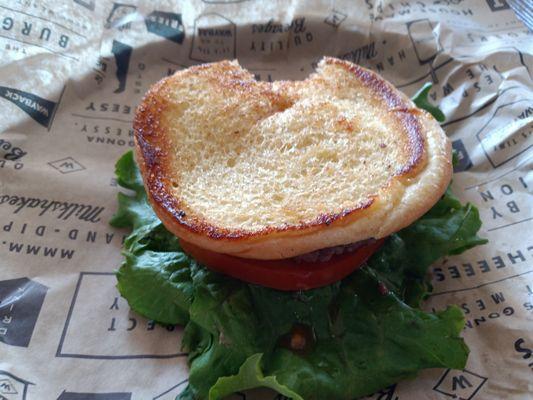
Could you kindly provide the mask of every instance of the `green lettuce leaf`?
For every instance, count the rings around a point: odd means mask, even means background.
[[[215,384],[211,388],[209,392],[209,400],[219,400],[237,391],[245,390],[260,387],[266,387],[275,390],[279,393],[295,400],[304,400],[301,396],[278,382],[275,376],[264,376],[260,363],[263,355],[259,353],[248,357],[239,369],[239,372],[235,375],[219,378]]]
[[[193,288],[190,273],[190,260],[183,252],[157,252],[146,250],[137,255],[129,252],[124,252],[125,262],[117,273],[118,282],[117,287],[122,296],[128,300],[130,307],[139,313],[163,324],[186,324],[189,319],[189,310],[192,299]]]
[[[427,268],[438,259],[447,255],[459,254],[477,245],[484,244],[488,241],[475,235],[481,226],[478,209],[471,204],[462,205],[449,188],[437,204],[433,208],[413,224],[388,238],[387,242],[368,262],[369,267],[374,270],[378,279],[398,294],[402,300],[411,305],[418,306],[429,289],[426,280]]]
[[[189,385],[179,399],[218,399],[232,392],[260,386],[269,387],[293,399],[348,399],[369,394],[402,379],[412,377],[422,368],[464,368],[469,350],[459,336],[464,324],[463,314],[456,306],[434,313],[424,312],[417,307],[429,288],[426,279],[428,266],[443,255],[459,253],[485,241],[475,236],[481,224],[475,206],[462,204],[448,191],[428,213],[409,227],[391,236],[366,265],[342,281],[322,288],[301,292],[283,292],[245,283],[210,271],[183,253],[175,236],[167,231],[150,208],[137,167],[130,151],[117,162],[117,182],[130,192],[119,196],[119,208],[111,221],[115,226],[133,229],[124,244],[124,262],[117,274],[118,288],[133,310],[162,323],[184,325],[182,348],[189,353]],[[288,344],[297,326],[309,332],[302,351],[293,351]]]
[[[277,377],[278,381],[296,392],[306,399],[350,399],[371,393],[402,379],[414,377],[419,369],[435,367],[464,368],[468,351],[467,347],[459,336],[464,324],[463,315],[457,307],[451,307],[434,315],[410,307],[400,301],[392,291],[386,294],[380,292],[379,285],[370,272],[363,269],[344,281],[342,289],[335,301],[337,309],[329,315],[332,322],[330,337],[317,340],[312,350],[303,356],[282,348],[277,348],[265,364],[265,373]]]

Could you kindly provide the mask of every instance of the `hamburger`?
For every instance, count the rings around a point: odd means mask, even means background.
[[[442,256],[459,253],[484,242],[476,234],[481,225],[476,207],[461,204],[448,189],[452,174],[451,144],[435,118],[419,105],[441,117],[426,99],[427,87],[412,101],[375,73],[351,63],[327,57],[319,63],[316,72],[303,81],[258,82],[234,60],[190,67],[158,82],[148,92],[137,109],[134,123],[136,164],[132,153],[125,154],[116,165],[118,184],[134,191],[134,195],[119,194],[119,208],[111,224],[133,229],[124,246],[125,261],[118,272],[118,288],[133,309],[160,323],[185,325],[182,346],[189,353],[190,383],[179,399],[219,399],[234,392],[259,387],[268,387],[291,399],[349,399],[368,394],[431,367],[463,368],[469,351],[459,335],[464,323],[461,311],[455,306],[431,314],[418,308],[430,289],[426,274],[429,265]]]

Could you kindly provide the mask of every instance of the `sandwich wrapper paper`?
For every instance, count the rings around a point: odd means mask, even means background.
[[[459,156],[453,180],[453,191],[462,201],[475,203],[484,223],[479,235],[490,239],[488,244],[438,262],[431,269],[434,292],[423,307],[429,310],[456,303],[463,309],[467,321],[463,334],[471,352],[465,371],[433,369],[374,394],[370,399],[533,399],[533,177],[532,168],[533,120],[533,39],[506,0],[338,1],[211,0],[185,1],[1,0],[0,5],[0,270],[0,399],[105,399],[109,400],[174,399],[187,385],[186,355],[180,352],[181,329],[161,327],[132,312],[116,290],[114,272],[121,263],[120,247],[126,232],[107,225],[117,206],[113,163],[133,145],[132,121],[135,108],[145,91],[160,78],[197,63],[236,58],[261,80],[304,79],[324,54],[346,59],[377,71],[410,96],[426,82],[434,83],[429,98],[447,114],[443,126]],[[280,399],[272,392],[262,390],[239,395],[235,398]]]

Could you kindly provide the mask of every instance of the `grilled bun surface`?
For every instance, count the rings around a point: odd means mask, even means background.
[[[444,192],[451,179],[451,146],[444,132],[430,114],[418,108],[404,95],[377,74],[351,63],[332,58],[324,58],[319,64],[316,72],[303,81],[258,82],[234,60],[196,66],[182,70],[154,85],[145,96],[137,110],[134,123],[136,154],[150,202],[161,221],[175,235],[204,249],[246,258],[265,259],[287,258],[327,247],[347,244],[370,238],[382,238],[410,224],[431,208]]]

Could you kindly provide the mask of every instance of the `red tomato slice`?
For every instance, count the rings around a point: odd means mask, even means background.
[[[362,247],[354,251],[334,256],[328,262],[297,262],[293,259],[265,260],[247,259],[205,250],[193,244],[180,240],[182,249],[193,258],[213,270],[243,281],[285,291],[307,290],[331,284],[344,278],[363,264],[383,244],[384,238]]]

